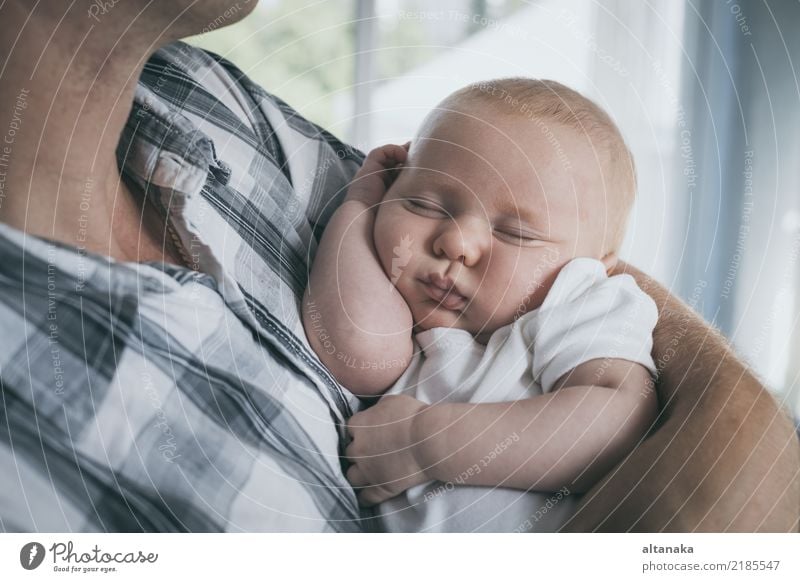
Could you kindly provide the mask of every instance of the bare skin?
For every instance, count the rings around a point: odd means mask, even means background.
[[[565,531],[618,531],[797,532],[800,518],[800,447],[791,422],[775,400],[733,352],[723,336],[705,324],[694,311],[645,274],[629,265],[620,264],[616,271],[630,273],[642,289],[653,297],[661,312],[654,336],[654,358],[660,368],[659,399],[662,409],[659,428],[587,494],[573,518],[565,525]]]
[[[90,0],[79,0],[70,9],[69,3],[43,2],[4,2],[0,8],[3,33],[0,37],[0,103],[5,104],[0,113],[0,127],[10,127],[18,95],[24,91],[26,104],[10,152],[0,216],[0,221],[31,234],[76,246],[123,261],[163,261],[181,264],[181,259],[166,235],[164,221],[120,178],[115,153],[120,134],[130,112],[137,80],[148,57],[162,45],[199,31],[230,4],[220,0],[202,0],[194,4],[188,0],[165,2],[129,1],[117,3],[105,13],[90,17]],[[89,204],[81,206],[82,196],[89,193]],[[236,17],[245,16],[248,10],[240,10]]]
[[[86,249],[124,261],[181,261],[165,242],[164,225],[144,208],[120,178],[114,152],[130,109],[136,80],[148,56],[164,43],[198,32],[232,4],[224,0],[153,2],[143,0],[119,2],[98,23],[88,17],[89,0],[80,0],[67,12],[68,3],[40,2],[31,16],[31,2],[6,1],[0,9],[0,21],[5,34],[0,35],[0,104],[0,127],[10,127],[14,104],[23,89],[27,90],[27,105],[12,147],[0,213],[0,221],[31,234],[71,244],[82,242]],[[780,414],[775,402],[718,339],[707,339],[708,328],[692,315],[684,343],[663,369],[664,381],[659,387],[660,399],[672,412],[659,431],[586,495],[583,508],[567,526],[576,530],[602,529],[796,531],[800,490],[797,474],[799,452],[787,419]],[[80,200],[89,178],[94,182],[89,220],[91,240],[79,241]],[[682,317],[665,314],[656,332],[656,350],[664,354]],[[685,308],[667,293],[648,287],[658,303],[681,315]],[[633,486],[642,495],[632,495],[618,505]],[[720,411],[721,415],[712,431],[705,433]],[[247,15],[244,8],[226,23]],[[648,511],[640,510],[651,501],[655,504]],[[669,454],[658,457],[670,442]]]
[[[485,337],[513,316],[520,303],[534,309],[541,303],[560,264],[547,264],[548,257],[558,256],[563,264],[578,255],[602,252],[602,229],[577,228],[573,218],[578,210],[556,193],[565,190],[558,170],[539,168],[540,189],[502,193],[502,179],[519,184],[537,183],[526,172],[524,157],[509,162],[508,152],[485,138],[486,127],[476,124],[454,130],[455,124],[447,124],[454,135],[446,138],[436,131],[428,142],[412,148],[419,165],[407,165],[387,194],[393,168],[409,160],[405,148],[393,144],[372,151],[324,233],[313,268],[304,306],[307,335],[321,358],[343,384],[363,397],[383,392],[410,363],[412,321],[433,320],[435,325],[455,324]],[[498,458],[467,481],[469,485],[506,486],[525,490],[585,492],[631,450],[656,418],[657,404],[648,371],[637,363],[611,359],[586,362],[565,375],[551,393],[515,402],[429,406],[407,396],[388,396],[377,406],[354,416],[349,423],[354,438],[346,453],[353,462],[346,475],[367,505],[382,502],[415,485],[435,479],[451,482],[511,434],[520,437]],[[416,280],[438,263],[460,268],[462,291],[471,293],[464,317],[438,313],[427,295],[419,292]],[[409,202],[417,197],[430,197],[442,186],[428,184],[426,174],[456,176],[473,186],[482,178],[487,181],[473,195],[452,190],[443,202],[453,209],[444,212],[424,198],[422,210]],[[546,160],[551,146],[541,137],[514,126],[514,120],[497,119],[536,161]],[[404,233],[408,233],[409,259],[397,281],[391,282],[392,248]],[[527,217],[520,231],[503,209],[516,206]],[[474,157],[497,155],[487,167],[478,166]],[[590,195],[580,191],[574,201],[583,200],[599,212]],[[590,184],[599,180],[588,169],[579,182]],[[365,369],[363,362],[388,362],[400,363]],[[458,141],[462,156],[452,152],[449,144]],[[546,221],[535,208],[549,208]],[[492,229],[480,224],[484,215],[492,224]],[[501,302],[508,314],[495,315]],[[496,183],[486,176],[496,167]],[[540,278],[535,286],[529,284],[533,273]],[[529,223],[539,223],[539,234],[535,234]],[[569,138],[568,130],[561,128],[563,142]],[[482,281],[473,291],[470,279]],[[543,233],[545,223],[551,225],[549,236]],[[575,146],[574,158],[585,153]],[[617,261],[611,254],[607,269]]]
[[[656,429],[585,494],[579,506],[561,531],[718,532],[797,532],[800,513],[800,449],[792,424],[769,393],[736,357],[724,339],[695,313],[649,277],[622,262],[615,272],[630,273],[659,306],[660,318],[654,334],[654,358],[661,372],[657,389],[661,410]],[[548,444],[530,421],[537,411],[536,399],[500,404],[439,404],[427,406],[407,396],[392,396],[350,420],[350,432],[360,444],[353,448],[358,457],[383,456],[386,463],[367,464],[366,470],[379,471],[377,487],[361,477],[368,503],[383,498],[385,486],[404,489],[403,478],[412,484],[431,478],[451,480],[487,451],[481,438],[476,438],[474,426],[486,427],[493,444],[515,432],[531,444],[521,452],[514,443],[482,471],[476,484],[498,484],[526,489],[524,478],[539,478],[552,488],[564,482],[570,491],[581,492],[592,471],[575,483],[568,474],[537,476],[536,468],[525,465],[535,458],[543,458]]]
[[[493,462],[471,484],[554,490],[565,484],[573,492],[589,491],[564,531],[797,531],[800,512],[800,449],[791,423],[774,399],[735,356],[723,338],[703,322],[693,311],[635,268],[620,263],[611,273],[630,272],[660,307],[660,321],[654,333],[654,356],[661,373],[658,395],[662,408],[657,427],[635,450],[636,428],[626,435],[631,452],[624,460],[607,456],[588,470],[580,473],[575,456],[558,470],[545,473],[540,466],[550,459],[568,458],[557,437],[530,422],[546,404],[538,399],[500,404],[440,404],[429,406],[406,396],[391,396],[352,418],[348,427],[353,440],[346,454],[355,462],[347,474],[363,503],[370,505],[389,498],[418,483],[432,479],[453,480],[485,452],[487,443],[494,444],[513,432],[524,436],[505,451],[502,462]],[[380,393],[385,382],[400,374],[398,368],[349,374],[360,379],[364,393]],[[568,404],[568,391],[560,390],[547,396],[557,402],[562,397],[565,411],[591,401],[590,387],[572,387],[585,391]],[[376,321],[387,328],[386,311],[372,302]],[[369,204],[364,204],[349,220],[367,220]],[[398,348],[397,344],[376,349],[374,358]],[[602,390],[597,390],[595,405],[606,406]],[[491,427],[476,437],[474,426]],[[565,431],[563,444],[575,436]],[[356,326],[369,337],[368,326]],[[348,349],[359,349],[354,341]]]

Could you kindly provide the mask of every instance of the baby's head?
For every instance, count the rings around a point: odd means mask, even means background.
[[[603,110],[582,95],[554,81],[509,78],[468,86],[447,97],[427,116],[411,146],[408,159],[380,206],[375,220],[374,240],[382,266],[411,309],[416,331],[438,327],[457,327],[471,332],[484,343],[494,331],[541,304],[561,268],[574,257],[602,259],[608,270],[613,269],[636,188],[633,159],[617,127]]]

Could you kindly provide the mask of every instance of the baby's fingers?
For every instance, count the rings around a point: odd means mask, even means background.
[[[346,476],[349,483],[355,488],[360,488],[370,484],[366,477],[360,469],[357,464],[352,464],[348,470]]]
[[[357,494],[358,500],[362,506],[369,507],[376,505],[393,497],[394,495],[383,487],[379,485],[363,487]]]
[[[380,203],[388,189],[396,177],[399,170],[402,166],[408,155],[407,149],[401,145],[388,144],[372,150],[367,156],[361,168],[354,177],[348,190],[347,199],[362,201],[370,207]]]
[[[380,178],[386,188],[388,188],[396,177],[397,171],[407,159],[408,153],[404,146],[400,145],[389,144],[376,148],[369,153],[356,177],[363,178],[370,176],[375,176]]]
[[[371,171],[375,171],[381,169],[393,169],[397,164],[405,162],[408,156],[408,151],[403,145],[388,144],[374,149],[369,153],[364,163],[364,167],[370,166]]]

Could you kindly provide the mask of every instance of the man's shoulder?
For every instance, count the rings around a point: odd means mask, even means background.
[[[213,66],[216,61],[211,53],[182,41],[175,41],[159,48],[148,60],[149,63],[164,63],[186,73],[193,73],[206,67]]]
[[[192,82],[196,84],[211,88],[219,88],[229,91],[234,88],[258,97],[267,97],[271,96],[234,64],[222,56],[182,41],[176,41],[159,48],[148,60],[144,69],[158,70],[166,74],[166,78],[162,79],[162,85],[170,81]]]

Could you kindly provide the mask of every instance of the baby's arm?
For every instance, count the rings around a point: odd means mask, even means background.
[[[596,359],[582,364],[561,378],[550,393],[519,401],[480,404],[464,403],[445,403],[425,405],[407,396],[386,396],[375,406],[352,418],[349,427],[353,439],[346,454],[357,461],[347,474],[354,486],[366,486],[360,493],[361,502],[371,504],[393,497],[409,487],[433,479],[464,485],[502,486],[526,490],[555,491],[565,486],[572,493],[585,492],[634,448],[651,426],[657,416],[657,398],[649,372],[640,364],[618,359]]]
[[[406,160],[407,148],[389,145],[371,151],[349,188],[345,200],[332,216],[325,230],[316,255],[303,301],[303,323],[310,344],[322,361],[341,384],[360,396],[381,394],[406,370],[413,351],[411,331],[413,323],[409,307],[383,271],[374,246],[373,229],[377,208],[391,182],[392,171]]]
[[[495,404],[457,404],[432,406],[420,414],[416,424],[421,445],[418,456],[428,478],[451,481],[478,460],[479,471],[465,484],[511,487],[526,490],[555,491],[565,486],[572,493],[584,493],[629,453],[652,426],[657,416],[657,395],[649,372],[644,366],[627,360],[605,359],[586,362],[562,377],[550,393],[521,401]],[[486,430],[476,435],[474,426],[486,426]],[[498,443],[508,443],[500,451]]]

